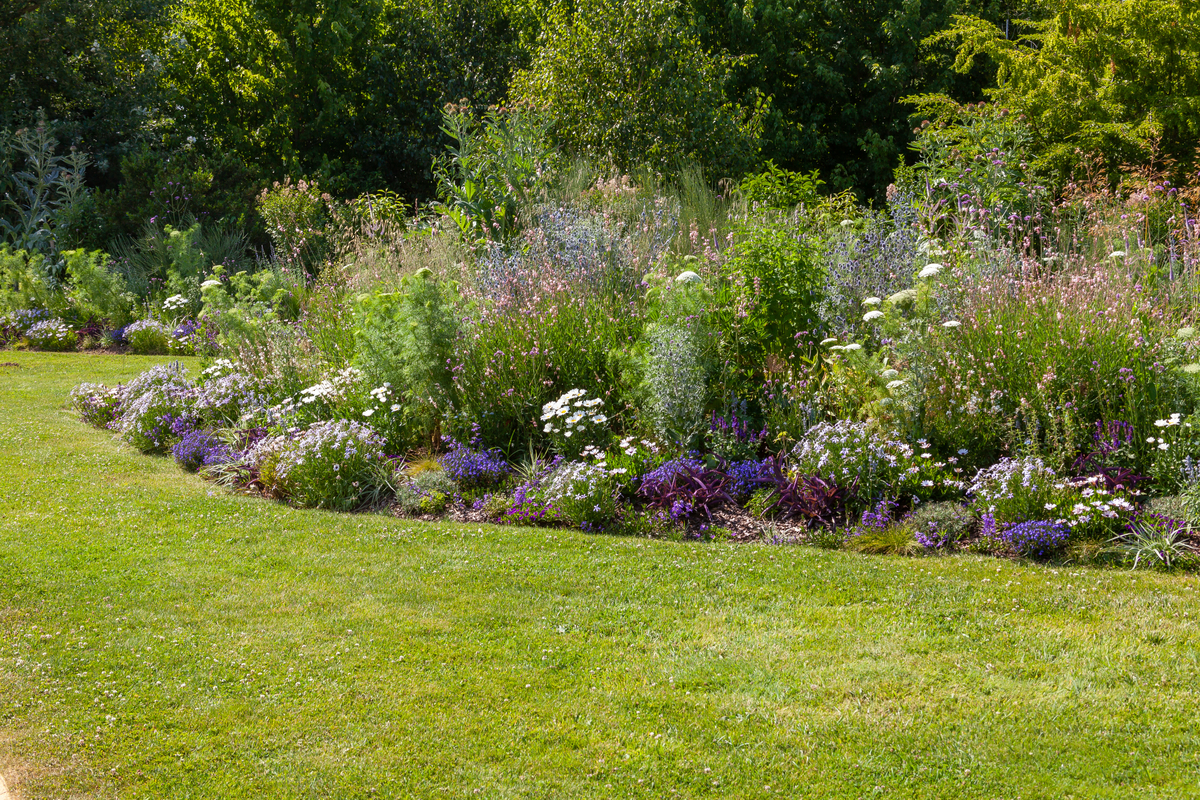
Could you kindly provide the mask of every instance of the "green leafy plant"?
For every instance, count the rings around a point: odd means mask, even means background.
[[[1133,523],[1128,532],[1113,539],[1112,551],[1132,561],[1131,568],[1135,569],[1139,567],[1172,569],[1184,561],[1194,557],[1197,548],[1188,540],[1189,530],[1185,527],[1177,527],[1169,524],[1164,520],[1140,520]]]

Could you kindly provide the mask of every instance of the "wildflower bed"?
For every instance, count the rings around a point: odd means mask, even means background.
[[[0,375],[0,723],[0,770],[17,796],[213,797],[480,796],[1181,797],[1200,791],[1194,744],[1197,677],[1196,579],[1191,575],[1055,568],[968,555],[912,559],[761,545],[663,541],[590,535],[570,530],[422,523],[383,516],[304,510],[221,491],[163,458],[145,458],[65,412],[68,391],[82,381],[125,382],[144,370],[152,359],[5,352]]]

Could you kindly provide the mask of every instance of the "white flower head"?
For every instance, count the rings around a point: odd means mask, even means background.
[[[863,305],[870,306],[878,305],[882,302],[881,298],[872,296],[865,298],[862,302]]]
[[[938,263],[931,263],[920,270],[917,277],[920,279],[925,279],[933,277],[939,274],[942,269],[942,265]]]
[[[953,320],[942,323],[944,328],[955,328],[961,326],[961,322]]]
[[[872,310],[863,315],[863,320],[868,322],[873,320],[884,316],[883,312],[879,310]]]

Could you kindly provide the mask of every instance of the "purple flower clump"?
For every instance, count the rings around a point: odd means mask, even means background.
[[[1051,555],[1065,545],[1069,536],[1069,529],[1064,525],[1057,522],[1045,520],[1030,520],[1005,526],[1001,531],[1000,538],[1020,554],[1030,557],[1039,558]]]
[[[897,504],[894,500],[884,498],[873,508],[863,512],[859,522],[851,531],[851,535],[858,536],[868,532],[885,530],[891,525]]]
[[[180,435],[180,439],[172,447],[172,454],[180,466],[192,473],[201,467],[223,462],[229,459],[231,453],[230,448],[215,437],[208,431],[188,428]]]
[[[498,485],[509,472],[509,467],[499,449],[484,451],[477,450],[453,440],[449,440],[450,450],[439,459],[444,471],[463,489],[489,488]]]
[[[729,494],[736,499],[743,499],[748,497],[757,489],[764,485],[772,483],[772,477],[771,460],[766,461],[750,460],[735,462],[727,466],[726,471],[731,480],[728,490]]]

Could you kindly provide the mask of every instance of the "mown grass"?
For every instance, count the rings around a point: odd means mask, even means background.
[[[302,511],[218,490],[164,459],[143,457],[76,421],[64,405],[69,387],[82,380],[116,383],[150,365],[150,358],[0,353],[0,403],[0,771],[19,797],[712,797],[1175,798],[1200,795],[1197,608],[1195,576],[1053,568],[966,556],[908,559],[789,547],[646,541],[551,530],[418,523],[377,516]]]

